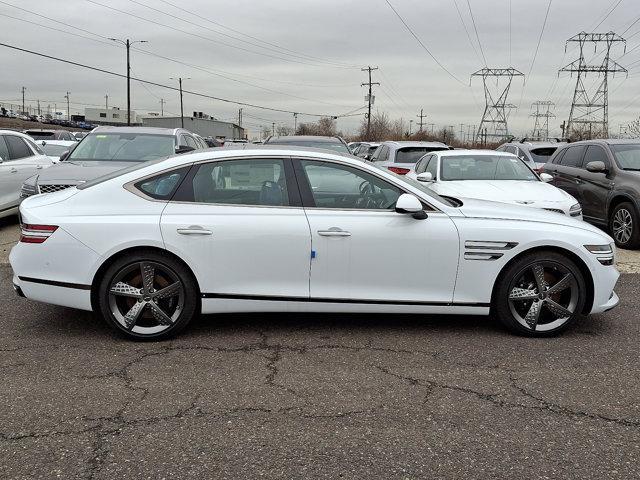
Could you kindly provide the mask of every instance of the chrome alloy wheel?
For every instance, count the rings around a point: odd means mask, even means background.
[[[122,268],[113,278],[109,287],[109,308],[114,317],[126,330],[140,334],[155,334],[170,328],[179,317],[184,308],[185,294],[184,286],[175,272],[167,266],[156,262],[143,261],[130,264]]]
[[[621,244],[626,244],[631,238],[633,231],[633,220],[630,212],[624,208],[621,208],[615,213],[612,224],[612,232],[615,239]]]
[[[526,267],[516,275],[510,285],[508,302],[512,315],[521,325],[530,330],[537,331],[548,331],[558,328],[567,321],[575,313],[579,298],[578,283],[574,275],[565,266],[553,261],[540,261]]]

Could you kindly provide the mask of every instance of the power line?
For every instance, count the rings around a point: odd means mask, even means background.
[[[465,83],[447,69],[431,52],[421,40],[410,27],[403,18],[389,1],[390,0],[384,0],[387,4],[402,23],[407,30],[415,39],[419,44],[425,51],[436,63],[441,69],[445,71],[448,75],[461,84],[466,86],[466,83]]]
[[[462,24],[469,42],[476,56],[480,62],[482,61],[479,54],[477,49],[471,38],[471,36],[464,21],[461,11],[458,5],[457,0],[453,0],[453,2],[457,11],[460,20]]]
[[[273,58],[289,62],[303,64],[316,67],[323,67],[325,68],[333,65],[321,65],[299,60],[292,59],[253,50],[229,43],[217,40],[192,32],[185,30],[140,16],[96,1],[97,0],[85,0],[85,1],[122,14],[131,17],[159,26],[201,39],[220,45],[254,54]],[[335,68],[348,68],[346,67],[332,66]],[[152,9],[154,8],[146,6]]]
[[[484,63],[485,67],[487,66],[487,62],[479,35],[475,20],[469,0],[466,0],[467,2],[469,12],[472,20],[472,24],[476,35],[477,40]]]
[[[341,117],[344,115],[332,115],[311,113],[297,112],[290,110],[281,109],[227,99],[193,91],[183,90],[183,93],[205,98],[207,98],[223,102],[266,110],[287,113],[295,113],[302,115],[316,117],[323,117],[328,116]],[[126,78],[126,75],[100,68],[68,60],[4,43],[0,43],[0,46],[6,47],[15,50],[54,60],[84,68],[122,78]],[[131,80],[147,84],[176,91],[180,90],[176,87],[138,78],[131,77]]]
[[[550,10],[553,0],[549,0],[546,11],[543,23],[535,50],[535,52],[528,73],[526,78],[525,76],[525,82],[530,76],[534,66],[537,56],[541,42],[543,36]]]
[[[620,4],[623,0],[617,0],[617,2],[605,16],[600,21],[596,26],[589,30],[593,31],[600,27],[602,24]]]

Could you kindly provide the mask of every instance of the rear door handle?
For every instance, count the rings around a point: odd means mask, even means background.
[[[10,173],[17,173],[18,170],[16,168],[12,167],[10,170]]]
[[[182,235],[212,235],[213,231],[205,229],[201,227],[191,226],[193,227],[185,228],[178,228],[176,232]]]
[[[326,230],[319,230],[317,233],[321,236],[343,237],[346,237],[351,236],[351,232],[345,231],[337,227],[331,227],[330,229]]]
[[[41,169],[44,167],[42,165],[38,165],[37,164],[36,169]]]

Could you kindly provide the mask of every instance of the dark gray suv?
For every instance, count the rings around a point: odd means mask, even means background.
[[[618,246],[624,248],[640,248],[640,140],[627,140],[607,139],[605,140],[588,140],[560,146],[548,163],[544,165],[543,171],[553,176],[552,184],[574,196],[582,206],[583,216],[586,221],[607,228]]]

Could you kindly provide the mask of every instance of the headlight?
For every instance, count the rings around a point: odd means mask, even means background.
[[[598,261],[603,265],[607,266],[614,265],[615,261],[615,248],[614,244],[607,244],[603,245],[583,245],[588,251],[596,256]]]
[[[573,217],[581,215],[582,213],[581,205],[579,203],[575,203],[577,204],[572,205],[569,210],[569,215]]]

